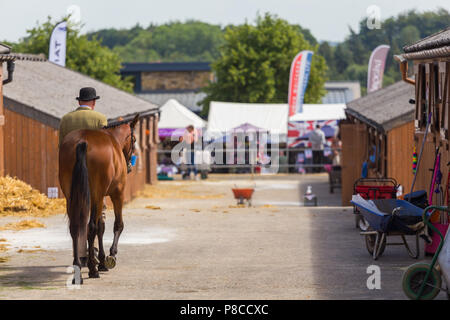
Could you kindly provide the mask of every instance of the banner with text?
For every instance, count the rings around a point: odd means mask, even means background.
[[[66,52],[66,41],[67,27],[67,23],[68,22],[64,21],[57,24],[53,30],[51,35],[49,47],[49,61],[64,67],[65,66]]]
[[[368,70],[367,91],[369,93],[375,91],[382,88],[382,83],[386,60],[387,55],[390,48],[388,45],[381,45],[374,49],[370,57],[368,66]]]
[[[294,59],[291,65],[290,73],[289,88],[288,98],[289,110],[289,117],[297,113],[302,113],[304,97],[308,82],[309,78],[312,57],[313,53],[312,51],[304,50],[299,53]]]

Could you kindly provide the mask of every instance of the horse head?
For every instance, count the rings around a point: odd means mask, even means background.
[[[129,162],[135,150],[135,146],[136,138],[134,134],[134,130],[137,123],[139,119],[139,114],[137,114],[130,120],[123,120],[119,121],[113,122],[103,128],[109,130],[115,136],[117,140],[120,144],[122,148],[123,153],[127,162]]]

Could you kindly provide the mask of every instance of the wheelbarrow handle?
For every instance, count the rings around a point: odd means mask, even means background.
[[[423,211],[422,217],[425,225],[426,225],[439,235],[440,239],[439,245],[434,255],[430,264],[430,268],[428,269],[424,279],[420,287],[418,292],[417,299],[421,299],[420,298],[425,288],[425,285],[427,282],[432,270],[434,267],[444,243],[444,237],[440,231],[429,221],[432,215],[436,210],[443,211],[450,213],[449,207],[445,206],[438,206],[433,205],[426,207]],[[431,212],[428,214],[429,210]]]
[[[427,207],[423,210],[422,217],[425,224],[438,234],[441,240],[440,246],[438,248],[439,252],[443,244],[444,237],[440,231],[429,221],[431,217],[432,214],[437,210],[441,211],[445,211],[450,214],[450,208],[446,206],[438,206],[432,205]],[[431,211],[429,214],[427,212]]]

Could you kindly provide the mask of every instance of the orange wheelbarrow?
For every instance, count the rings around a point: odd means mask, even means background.
[[[247,201],[249,208],[251,205],[251,199],[254,192],[254,188],[232,188],[233,193],[238,205],[243,205],[245,204],[245,200]]]

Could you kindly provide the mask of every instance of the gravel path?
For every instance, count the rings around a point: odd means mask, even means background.
[[[352,208],[340,207],[340,194],[329,195],[326,174],[314,175],[293,175],[261,176],[254,180],[247,176],[213,176],[207,181],[176,181],[160,183],[163,188],[168,187],[186,192],[180,198],[178,194],[154,198],[137,198],[124,209],[125,230],[120,241],[117,266],[97,279],[87,278],[87,270],[83,269],[84,286],[76,290],[65,284],[71,275],[67,273],[71,259],[71,244],[66,217],[62,215],[38,219],[48,227],[15,232],[0,230],[0,238],[6,238],[10,250],[0,255],[8,260],[0,264],[0,299],[276,299],[405,299],[401,289],[401,277],[404,269],[415,261],[409,258],[402,247],[388,247],[380,260],[374,262],[367,252],[363,239],[354,227]],[[234,186],[256,186],[252,208],[238,208],[229,189]],[[381,290],[368,290],[366,285],[368,265],[377,264],[381,269]],[[319,198],[320,207],[308,208],[300,206],[307,185],[312,185]],[[108,250],[112,239],[113,214],[108,210],[105,240]],[[15,219],[0,218],[0,226]]]

